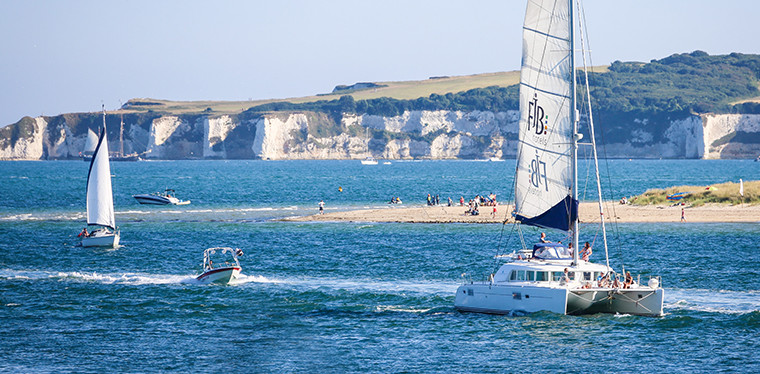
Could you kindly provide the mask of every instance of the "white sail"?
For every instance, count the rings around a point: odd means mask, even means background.
[[[101,132],[90,166],[87,183],[87,221],[88,225],[100,225],[115,229],[115,224],[110,167],[108,146],[104,119],[104,125]]]
[[[94,152],[98,142],[98,136],[92,129],[88,128],[88,131],[86,140],[83,152],[83,154],[88,155],[92,155]]]
[[[570,13],[570,0],[532,0],[528,2],[523,30],[523,52],[520,88],[520,102],[519,145],[515,189],[515,201],[518,221],[531,225],[568,230],[577,213],[577,202],[572,198],[573,172],[573,132],[572,71],[573,67]]]

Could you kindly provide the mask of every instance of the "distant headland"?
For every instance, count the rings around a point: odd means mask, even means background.
[[[123,144],[125,153],[137,153],[148,159],[361,159],[369,156],[385,159],[481,159],[514,157],[517,148],[518,92],[519,71],[461,76],[438,76],[422,81],[394,82],[365,82],[336,86],[332,93],[299,98],[253,101],[205,101],[185,102],[151,99],[133,99],[107,115],[108,136],[112,150]],[[756,158],[760,153],[760,55],[738,54],[711,56],[699,50],[647,62],[614,62],[609,66],[592,68],[589,77],[598,136],[607,146],[603,155],[610,158]],[[56,116],[25,117],[16,123],[0,129],[0,160],[24,160],[75,159],[82,152],[89,129],[97,129],[102,122],[99,113],[69,113]]]

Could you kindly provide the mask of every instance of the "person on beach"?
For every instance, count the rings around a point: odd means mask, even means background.
[[[428,206],[432,205],[432,199],[430,194],[428,194],[427,197],[427,204]]]
[[[589,261],[589,258],[592,253],[592,249],[589,242],[585,242],[584,248],[582,250],[580,254],[581,254],[583,260],[587,262]]]
[[[321,199],[318,205],[319,207],[319,214],[324,214],[324,201],[322,200]]]
[[[492,217],[495,217],[497,212],[497,205],[494,201],[493,206]]]
[[[453,202],[451,198],[451,197],[448,197],[448,205],[450,208],[453,204]]]
[[[681,213],[681,222],[686,222],[685,217],[685,213],[684,208],[682,208]]]
[[[460,196],[460,206],[464,206],[464,200],[463,196]]]

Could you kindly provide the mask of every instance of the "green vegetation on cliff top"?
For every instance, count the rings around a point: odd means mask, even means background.
[[[641,195],[635,196],[630,199],[631,204],[638,205],[670,205],[680,203],[692,206],[700,206],[706,204],[729,204],[733,205],[740,204],[760,204],[760,181],[744,181],[744,196],[741,196],[739,192],[740,185],[737,183],[730,182],[706,186],[677,186],[664,189],[652,189],[648,190]],[[686,193],[682,199],[675,201],[668,200],[667,197],[677,193]]]
[[[606,113],[617,116],[621,113],[628,113],[630,117],[650,116],[662,113],[683,117],[691,113],[747,113],[760,114],[760,55],[735,54],[711,56],[704,52],[696,51],[691,53],[677,54],[647,63],[617,61],[607,68],[592,68],[588,76],[595,107],[602,116]],[[370,88],[347,91],[338,90],[333,94],[288,99],[232,102],[209,101],[181,102],[147,99],[132,99],[124,107],[129,110],[162,112],[174,114],[206,112],[210,114],[259,113],[277,111],[309,110],[330,113],[341,107],[340,96],[350,96],[356,104],[355,112],[361,114],[395,115],[407,110],[504,110],[517,109],[517,100],[519,72],[507,72],[454,77],[435,77],[424,81],[380,82]],[[582,84],[584,76],[579,74],[578,79]]]

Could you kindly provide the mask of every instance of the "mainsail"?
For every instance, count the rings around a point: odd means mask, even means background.
[[[89,170],[86,190],[87,202],[87,221],[88,225],[97,225],[104,226],[114,229],[115,224],[109,156],[104,117],[104,124],[101,130],[100,136],[92,158]]]
[[[567,0],[533,0],[528,2],[523,30],[523,51],[520,86],[520,103],[519,142],[515,189],[516,218],[524,224],[542,227],[569,230],[577,215],[578,203],[573,197],[574,107],[573,98],[574,92],[572,84],[574,66],[572,48],[571,2]]]
[[[92,129],[88,128],[87,136],[85,144],[83,151],[83,154],[88,155],[92,155],[94,152],[98,142],[98,136]]]

